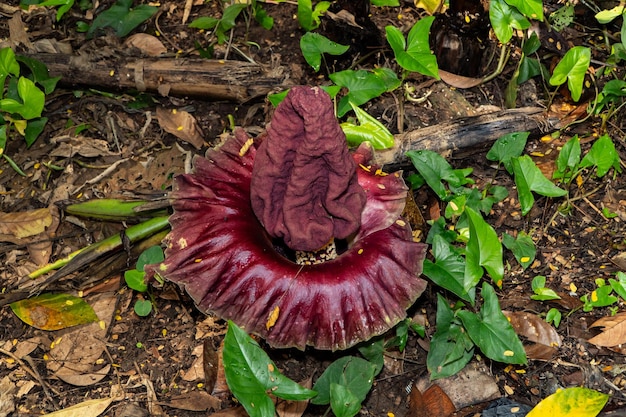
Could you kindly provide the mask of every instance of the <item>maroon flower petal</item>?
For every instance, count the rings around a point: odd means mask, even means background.
[[[343,239],[356,232],[360,224],[360,215],[365,202],[365,195],[357,183],[356,165],[347,148],[345,136],[336,120],[331,100],[327,93],[318,88],[298,86],[292,88],[282,103],[277,107],[267,131],[267,139],[259,146],[252,175],[251,201],[254,212],[272,237],[282,238],[287,246],[294,250],[313,251],[322,247],[333,238]]]
[[[247,136],[240,130],[217,151],[208,152],[207,159],[196,158],[194,174],[177,176],[173,200],[174,213],[171,217],[172,230],[167,239],[166,259],[163,263],[146,267],[149,274],[156,273],[184,288],[203,312],[211,312],[225,319],[230,319],[250,332],[262,336],[273,347],[295,347],[302,349],[307,345],[329,350],[344,349],[388,330],[406,316],[406,310],[425,289],[426,283],[420,277],[426,246],[412,241],[410,228],[401,221],[393,223],[387,228],[373,232],[354,242],[350,249],[334,260],[311,266],[300,266],[279,255],[274,248],[270,237],[255,216],[250,205],[250,184],[253,164],[257,151],[255,143],[244,153]]]

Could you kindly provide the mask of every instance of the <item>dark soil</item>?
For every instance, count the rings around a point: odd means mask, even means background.
[[[0,380],[6,376],[16,388],[13,415],[41,415],[91,399],[104,398],[122,392],[126,400],[113,402],[106,414],[120,416],[158,414],[185,416],[207,415],[207,411],[190,411],[191,406],[209,408],[198,399],[181,401],[183,394],[209,392],[221,401],[216,408],[226,410],[225,415],[237,415],[236,404],[224,385],[223,374],[211,382],[209,367],[197,358],[216,365],[215,357],[226,328],[224,322],[197,312],[191,300],[170,283],[155,291],[157,309],[145,319],[134,314],[133,305],[140,296],[125,286],[123,272],[133,267],[140,248],[121,251],[89,265],[51,285],[45,291],[82,292],[87,297],[109,298],[115,305],[105,332],[96,336],[105,347],[94,373],[111,363],[107,375],[93,383],[71,384],[58,378],[49,363],[55,352],[53,345],[69,331],[43,331],[27,325],[15,316],[7,303],[38,287],[37,281],[24,278],[37,267],[32,240],[6,240],[0,235],[0,285],[5,293],[0,314]],[[498,296],[503,310],[543,314],[552,306],[561,310],[564,318],[557,331],[563,342],[550,359],[530,361],[527,367],[512,367],[477,357],[472,361],[483,363],[504,396],[531,407],[558,387],[585,386],[611,394],[606,413],[626,405],[623,349],[600,348],[586,341],[599,332],[589,327],[594,321],[611,313],[607,307],[584,312],[578,298],[596,289],[596,278],[608,279],[626,268],[622,257],[626,244],[626,181],[622,174],[598,179],[589,174],[579,186],[573,186],[569,195],[576,196],[568,213],[557,214],[562,200],[539,198],[529,216],[521,216],[515,185],[511,177],[484,158],[489,145],[446,154],[455,168],[472,167],[478,187],[490,182],[507,187],[510,196],[495,206],[488,219],[499,233],[529,232],[537,246],[537,260],[524,272],[510,252],[506,252],[506,274]],[[271,108],[262,96],[244,103],[206,101],[197,97],[153,96],[147,107],[135,110],[136,92],[64,86],[48,97],[46,111],[49,121],[43,134],[29,149],[20,138],[11,138],[4,150],[27,175],[20,176],[0,158],[0,212],[12,213],[98,198],[164,198],[175,175],[184,172],[186,159],[192,154],[203,154],[233,122],[258,133],[270,118]],[[287,72],[290,84],[329,84],[327,73],[349,68],[397,67],[384,40],[384,26],[392,24],[406,31],[424,13],[405,0],[400,8],[374,7],[357,21],[365,30],[324,16],[320,31],[331,39],[354,46],[344,58],[327,57],[326,67],[316,74],[305,62],[298,47],[301,35],[294,3],[263,4],[275,23],[271,31],[240,19],[232,37],[232,47],[214,45],[214,59],[248,60]],[[514,52],[503,73],[491,81],[462,91],[414,74],[406,82],[414,89],[410,102],[401,90],[385,94],[363,107],[396,134],[474,114],[485,106],[504,107],[504,91],[520,55]],[[426,338],[411,336],[404,352],[391,351],[359,415],[419,416],[409,403],[411,387],[428,378],[426,359],[429,338],[434,332],[437,293],[443,291],[432,284],[408,313],[426,322]],[[19,12],[30,42],[49,38],[69,43],[75,52],[125,54],[130,52],[110,32],[91,40],[75,30],[77,22],[86,15],[76,6],[57,24],[53,8]],[[208,48],[211,35],[183,25],[183,2],[161,2],[159,14],[135,31],[159,35],[171,56],[197,57],[197,47]],[[56,212],[58,227],[45,240],[53,262],[89,244],[120,232],[126,225],[66,216]],[[358,351],[340,352],[273,350],[259,341],[281,370],[295,381],[315,380],[335,358]],[[600,119],[591,117],[565,130],[560,138],[548,141],[533,135],[526,148],[540,166],[550,171],[560,146],[575,134],[581,135],[584,153],[600,130]],[[517,106],[543,106],[562,118],[585,107],[594,94],[593,86],[586,88],[580,103],[573,103],[565,88],[558,91],[551,102],[539,77],[521,87]],[[205,145],[199,150],[162,130],[152,115],[157,105],[188,110],[196,119],[204,135]],[[563,44],[592,46],[594,63],[607,61],[607,49],[597,38],[605,33],[582,4],[576,7],[578,23],[560,33]],[[441,214],[443,207],[430,192],[421,189],[414,193],[417,211],[412,218],[428,220]],[[532,301],[530,281],[537,275],[547,276],[546,286],[564,295],[560,303]],[[623,108],[606,126],[623,162],[626,158]],[[481,51],[480,73],[493,71],[499,47],[488,38]],[[540,30],[543,57],[548,66],[564,53],[552,47],[555,34]],[[193,6],[189,21],[201,16],[220,16],[219,1]],[[0,8],[0,38],[9,41],[9,23],[16,0]],[[86,125],[71,154],[56,152],[75,126]],[[487,401],[456,415],[479,415]],[[326,408],[310,405],[303,415],[323,415]],[[102,146],[90,153],[83,148],[96,139]],[[601,213],[604,206],[619,215],[607,220]],[[108,0],[89,12],[99,13],[114,3]],[[619,36],[618,25],[607,25],[608,32]],[[427,234],[428,226],[423,222],[414,225]],[[15,50],[26,53],[28,45],[18,44]],[[616,78],[624,78],[624,68],[617,68]],[[399,102],[405,115],[398,123]],[[115,169],[103,175],[104,169],[116,163]],[[546,1],[549,11],[560,6]],[[411,166],[404,164],[405,175],[411,172]],[[32,349],[24,348],[26,341],[33,342]]]

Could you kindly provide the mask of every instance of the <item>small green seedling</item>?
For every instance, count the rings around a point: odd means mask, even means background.
[[[589,294],[585,294],[580,298],[583,303],[583,311],[588,312],[593,310],[593,308],[605,307],[610,306],[618,302],[618,298],[612,295],[613,289],[612,285],[606,285],[604,279],[599,278],[595,280],[597,288]]]
[[[99,14],[94,20],[86,35],[90,38],[97,34],[96,33],[105,28],[109,27],[114,29],[116,36],[121,37],[127,36],[132,30],[152,17],[158,11],[158,7],[145,4],[141,4],[133,8],[133,0],[118,0],[108,9]]]
[[[567,84],[573,100],[578,101],[581,97],[584,80],[585,75],[589,67],[591,58],[591,52],[590,48],[581,46],[575,46],[566,52],[564,56],[554,69],[553,73],[549,81],[550,84],[558,87],[567,81]]]
[[[552,323],[557,329],[559,326],[562,318],[562,314],[559,310],[555,308],[552,308],[547,312],[546,317],[546,322],[548,323]]]
[[[413,26],[409,32],[406,39],[400,30],[394,26],[389,26],[385,27],[387,39],[392,49],[398,64],[406,71],[411,72],[415,72],[438,79],[439,79],[439,71],[437,63],[436,56],[431,52],[429,44],[429,34],[431,26],[434,20],[434,16],[430,16],[418,20]]]
[[[145,274],[144,269],[145,265],[158,263],[164,261],[164,254],[162,248],[159,246],[152,246],[141,253],[137,261],[136,268],[134,269],[125,271],[124,277],[127,285],[132,289],[141,293],[146,293],[150,298],[150,300],[142,299],[137,300],[134,307],[136,314],[143,317],[149,315],[152,310],[154,303],[153,297],[148,290],[148,286],[145,282]]]
[[[401,82],[393,71],[388,68],[383,67],[370,70],[347,70],[330,74],[329,77],[337,86],[344,87],[350,91],[339,102],[337,110],[337,116],[342,117],[351,109],[351,105],[360,106],[372,99],[378,97],[384,93],[392,91],[398,88],[401,84]]]
[[[300,38],[300,47],[303,55],[307,63],[317,72],[320,70],[322,60],[325,56],[322,54],[338,55],[342,55],[349,49],[349,45],[342,45],[332,41],[326,37],[320,34],[308,32]]]
[[[389,148],[394,145],[394,137],[384,125],[366,112],[350,102],[352,108],[357,116],[358,124],[353,123],[352,121],[346,122],[341,124],[341,128],[346,136],[346,139],[349,145],[355,147],[366,141],[370,143],[374,149],[380,150]]]
[[[321,22],[320,18],[328,9],[331,4],[329,1],[319,1],[313,9],[311,0],[298,0],[298,11],[297,13],[298,21],[301,27],[308,32],[318,28]]]
[[[533,278],[531,285],[534,295],[531,295],[531,299],[541,301],[556,300],[561,298],[555,291],[549,288],[545,287],[546,277],[541,275],[538,275]]]
[[[530,236],[524,232],[519,232],[516,238],[505,232],[502,236],[502,242],[505,247],[512,252],[518,262],[522,267],[524,269],[528,268],[533,262],[536,256],[536,247],[534,242]]]

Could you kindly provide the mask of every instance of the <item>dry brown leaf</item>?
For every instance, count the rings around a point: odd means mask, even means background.
[[[157,106],[156,113],[159,124],[161,128],[182,140],[191,144],[198,149],[202,147],[204,143],[203,133],[195,118],[189,113],[183,110],[174,109],[170,110]]]
[[[106,410],[113,400],[113,398],[103,398],[101,399],[91,399],[67,408],[47,414],[41,417],[83,417],[87,416],[91,417],[95,417],[101,414]]]
[[[211,414],[211,417],[248,417],[248,414],[242,406],[237,406],[239,407],[233,407]]]
[[[439,74],[442,80],[447,84],[454,87],[464,89],[471,88],[481,84],[484,80],[481,78],[475,78],[462,76],[458,75],[439,69]]]
[[[454,405],[446,393],[441,388],[438,384],[433,384],[422,394],[416,387],[411,391],[410,398],[410,405],[408,417],[447,417],[457,410]]]
[[[301,417],[303,414],[309,403],[309,400],[296,401],[284,400],[277,400],[275,410],[279,417]],[[305,380],[298,383],[305,388],[312,389],[312,377],[310,377]]]
[[[20,239],[36,235],[45,231],[47,227],[52,224],[52,216],[48,208],[42,208],[28,211],[9,213],[0,212],[0,235],[8,235]]]
[[[604,317],[593,323],[590,327],[604,327],[604,331],[587,341],[597,346],[610,347],[614,347],[626,343],[626,312],[617,314],[614,316]]]
[[[69,158],[77,154],[89,158],[103,156],[114,156],[118,153],[110,152],[108,141],[82,136],[77,136],[61,135],[51,139],[51,141],[55,146],[54,150],[49,154],[53,156]]]
[[[537,315],[525,312],[517,312],[503,311],[504,315],[508,318],[516,333],[527,338],[529,341],[545,345],[551,347],[556,347],[561,346],[562,341],[555,328]]]
[[[190,411],[194,411],[201,412],[199,411],[218,410],[221,406],[221,401],[217,398],[209,394],[205,391],[192,391],[171,398],[170,402],[162,402],[158,404],[174,408]]]
[[[15,410],[15,395],[17,391],[17,388],[14,382],[6,374],[0,381],[0,417],[6,417],[13,414]]]
[[[214,344],[214,340],[208,338],[203,341],[202,362],[206,390],[209,392],[213,392],[216,383],[219,364],[218,352]]]
[[[125,40],[125,45],[130,47],[134,47],[142,51],[145,55],[155,57],[166,53],[167,49],[159,39],[152,35],[144,33],[137,33],[132,35]]]
[[[107,376],[111,368],[110,363],[100,369],[92,372],[84,373],[76,372],[66,365],[60,369],[54,375],[65,382],[75,386],[90,386],[100,382]]]

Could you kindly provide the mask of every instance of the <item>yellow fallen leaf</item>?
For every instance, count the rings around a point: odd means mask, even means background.
[[[546,416],[555,417],[596,417],[608,400],[609,396],[597,391],[580,387],[574,387],[561,390],[547,397],[534,407],[527,415],[527,417],[542,417]]]
[[[101,399],[96,399],[88,400],[70,407],[52,413],[46,414],[43,417],[95,417],[103,413],[111,403],[114,400],[111,398],[105,398]]]
[[[48,208],[44,208],[29,211],[8,213],[0,212],[0,234],[11,235],[19,239],[36,235],[45,231],[46,228],[52,224],[52,216]]]

